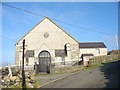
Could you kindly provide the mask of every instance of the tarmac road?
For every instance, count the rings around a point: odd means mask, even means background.
[[[119,75],[117,74],[119,74],[118,70],[120,63],[120,59],[119,61],[115,61],[110,63],[104,64],[101,66],[97,67],[82,71],[79,71],[72,75],[65,78],[49,84],[42,87],[40,88],[118,88],[119,86],[120,81],[119,83],[120,78],[119,80]],[[119,70],[120,72],[120,69]]]

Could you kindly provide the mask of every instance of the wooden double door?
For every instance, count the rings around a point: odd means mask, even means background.
[[[50,53],[47,51],[42,51],[41,53],[40,51],[39,58],[39,72],[45,72],[50,73],[50,69],[51,57]]]

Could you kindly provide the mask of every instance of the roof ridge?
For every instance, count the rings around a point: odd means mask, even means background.
[[[79,43],[77,40],[64,30],[54,22],[50,19],[51,18],[45,17],[49,20],[56,26],[60,29],[66,34],[78,43]]]

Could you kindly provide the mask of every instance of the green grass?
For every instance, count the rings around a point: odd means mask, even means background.
[[[91,68],[103,65],[103,64],[108,63],[110,62],[120,60],[118,59],[111,59],[113,60],[108,60],[101,63],[93,64],[87,67],[84,67],[82,70],[90,69]]]
[[[52,74],[37,74],[33,75],[36,77],[43,76],[48,76],[53,75],[62,74],[64,73],[54,73]]]
[[[105,64],[103,63],[107,63],[118,60],[120,59],[111,59],[113,60],[108,60],[101,63]]]

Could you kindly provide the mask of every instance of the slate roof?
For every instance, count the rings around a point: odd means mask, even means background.
[[[94,43],[79,43],[79,48],[107,48],[103,42],[96,42]]]
[[[34,57],[34,50],[27,50],[24,56],[27,57]]]
[[[58,49],[60,50],[55,50],[55,57],[63,57],[67,56],[67,55],[64,49]]]
[[[83,54],[81,55],[82,57],[87,56],[95,56],[92,54]]]

